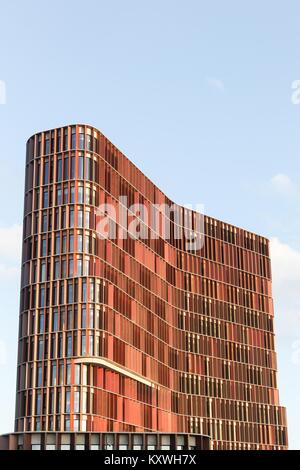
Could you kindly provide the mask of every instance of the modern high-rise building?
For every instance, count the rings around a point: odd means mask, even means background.
[[[159,449],[287,449],[286,411],[279,404],[274,336],[271,270],[268,239],[174,204],[98,130],[88,125],[72,125],[38,133],[27,142],[23,246],[18,358],[15,433],[0,438],[1,447],[25,449],[70,449]]]

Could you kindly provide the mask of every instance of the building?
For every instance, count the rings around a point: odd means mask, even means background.
[[[276,377],[269,241],[263,237],[175,205],[98,130],[87,125],[72,125],[36,134],[27,143],[22,271],[20,312],[15,434],[2,437],[2,446],[12,448],[93,448],[136,448],[287,449],[286,410],[280,406]]]

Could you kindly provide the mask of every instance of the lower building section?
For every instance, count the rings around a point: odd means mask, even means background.
[[[171,434],[149,433],[15,433],[6,435],[0,436],[0,450],[109,450],[206,450],[210,450],[210,437],[196,434]]]

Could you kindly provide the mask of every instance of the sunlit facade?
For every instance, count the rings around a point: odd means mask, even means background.
[[[107,203],[116,207],[120,196],[126,196],[130,204],[171,204],[170,200],[97,129],[83,125],[74,125],[35,134],[27,143],[22,272],[15,432],[27,435],[52,435],[56,445],[58,436],[89,433],[96,435],[170,435],[210,437],[212,449],[287,449],[286,410],[279,405],[274,337],[271,274],[268,239],[206,216],[203,220],[204,244],[196,249],[186,250],[186,240],[174,237],[175,223],[170,217],[171,236],[167,239],[163,238],[164,217],[162,213],[157,235],[151,237],[152,227],[146,223],[147,237],[136,239],[125,235],[118,218],[115,238],[98,237],[99,204]],[[195,212],[182,210],[184,219],[190,218],[194,227]]]

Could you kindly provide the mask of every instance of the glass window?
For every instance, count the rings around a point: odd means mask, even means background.
[[[64,180],[68,180],[69,176],[69,159],[66,155],[64,158]]]
[[[41,429],[41,425],[40,420],[41,419],[37,418],[35,420],[35,431],[40,431]]]
[[[79,204],[83,204],[84,200],[84,189],[82,184],[79,184],[78,189],[78,202]]]
[[[55,309],[53,311],[53,318],[52,322],[53,320],[52,331],[54,332],[58,331],[58,311],[59,310]]]
[[[73,183],[71,185],[71,198],[70,203],[73,204],[75,203],[75,187]]]
[[[55,211],[54,226],[55,230],[58,230],[59,228],[59,209],[56,208]]]
[[[61,158],[57,160],[57,182],[60,182],[62,179],[62,160]]]
[[[87,134],[86,137],[86,146],[88,150],[92,150],[92,136],[89,134]]]
[[[43,346],[44,344],[43,339],[39,339],[38,346],[38,358],[40,361],[43,357]]]
[[[55,259],[54,268],[54,279],[58,279],[59,278],[60,264],[59,259]]]
[[[78,159],[78,179],[83,179],[84,177],[84,158],[83,156],[79,156]]]
[[[72,329],[73,327],[73,315],[72,308],[68,308],[67,317],[67,327],[68,329]]]
[[[85,226],[86,228],[90,228],[90,213],[91,212],[87,211],[85,213]]]
[[[62,276],[64,279],[67,275],[66,270],[66,259],[63,259],[62,262]]]
[[[62,193],[61,186],[57,186],[57,190],[56,205],[61,205],[62,203]]]
[[[82,260],[83,259],[79,258],[77,260],[77,266],[76,268],[77,272],[77,276],[82,276]]]
[[[70,445],[68,444],[62,444],[61,446],[61,450],[64,451],[69,451],[70,449]],[[71,420],[67,419],[66,420],[65,430],[68,431],[70,430],[70,421]]]
[[[56,448],[55,444],[47,444],[46,447],[47,452],[48,450],[51,451],[56,450]]]
[[[88,253],[90,253],[90,238],[87,234],[84,239],[85,245],[85,251]]]
[[[43,208],[47,208],[48,206],[48,191],[49,190],[45,189],[43,191]]]
[[[85,194],[85,203],[89,205],[90,203],[91,205],[91,189],[88,187],[86,187]]]
[[[68,128],[64,128],[64,150],[67,150],[68,148]]]
[[[42,141],[41,133],[38,137],[37,148],[37,155],[40,156],[41,154],[41,139]]]
[[[67,249],[67,238],[66,233],[63,234],[62,243],[62,253],[66,253]]]
[[[74,369],[74,381],[75,385],[80,385],[80,366],[79,364],[75,364]]]
[[[82,306],[81,322],[81,328],[85,329],[86,327],[86,307],[84,306]]]
[[[47,159],[44,163],[44,177],[43,184],[48,184],[49,176],[49,163]]]
[[[66,184],[64,187],[64,204],[68,204],[69,201],[68,200],[69,194],[68,187]]]
[[[84,149],[85,147],[85,137],[84,133],[79,133],[79,149]]]
[[[41,265],[41,274],[40,278],[41,282],[44,282],[46,279],[46,262],[42,262]]]
[[[69,252],[74,252],[74,235],[71,233],[69,237]]]
[[[52,365],[51,376],[51,385],[54,386],[56,385],[56,365],[54,364]]]
[[[67,385],[70,385],[71,383],[71,364],[67,364],[66,369],[66,381]],[[71,334],[67,334],[70,335],[71,338]]]
[[[54,390],[52,389],[50,389],[49,400],[49,410],[51,414],[54,414]],[[53,424],[52,427],[51,426],[50,430],[53,430]]]
[[[71,357],[72,355],[72,337],[71,333],[68,333],[67,336],[67,357]],[[68,371],[68,366],[69,366],[69,373],[71,370],[69,365],[68,364],[67,369],[67,373]]]
[[[40,334],[43,333],[44,329],[44,314],[40,313],[39,316],[39,332]]]
[[[91,333],[90,332],[89,339],[89,353],[90,355],[94,355],[94,335]]]
[[[76,149],[76,128],[74,127],[72,127],[71,132],[71,149]]]
[[[52,293],[52,299],[53,305],[57,305],[57,289],[56,282],[53,286]]]
[[[75,413],[79,413],[80,411],[80,393],[79,391],[75,391],[74,394],[74,411]]]
[[[71,159],[71,179],[75,179],[75,156],[72,156]]]
[[[84,357],[86,354],[86,338],[85,334],[82,334],[81,337],[81,353]]]
[[[86,166],[85,179],[87,180],[91,180],[91,158],[86,158]]]
[[[65,411],[66,413],[70,413],[70,395],[71,395],[69,390],[67,390],[65,396]]]
[[[74,264],[73,259],[71,256],[69,259],[69,271],[68,276],[71,277],[74,275]]]
[[[69,418],[65,418],[65,431],[70,431],[70,420]],[[68,446],[69,448],[71,447],[69,446]],[[68,448],[67,450],[69,450]]]
[[[46,238],[42,238],[41,251],[41,255],[42,257],[46,256]]]
[[[44,155],[48,155],[50,152],[50,143],[49,136],[48,132],[45,136],[44,147]]]
[[[83,211],[82,209],[78,209],[78,227],[81,228],[83,227]]]
[[[77,248],[78,252],[82,252],[83,250],[83,238],[82,234],[78,234],[77,241]]]
[[[94,311],[93,307],[90,307],[89,310],[89,326],[92,330],[94,327]]]
[[[73,286],[72,282],[68,282],[68,303],[72,303],[73,301]]]
[[[59,384],[62,385],[64,384],[64,365],[62,362],[59,367]]]
[[[82,302],[86,302],[86,280],[83,280],[82,283]]]
[[[58,233],[55,238],[55,254],[60,254],[60,236]]]
[[[74,209],[72,208],[70,209],[69,218],[69,224],[70,228],[73,228],[74,226]]]
[[[40,305],[38,306],[43,307],[45,306],[45,288],[43,287],[41,287],[40,292]]]
[[[61,129],[57,130],[56,143],[56,152],[60,152],[61,148],[61,130],[59,130]]]
[[[62,394],[60,389],[58,389],[57,393],[56,408],[56,412],[59,413],[61,412],[62,406],[61,407],[62,403]]]
[[[94,291],[95,293],[94,286],[94,281],[92,278],[90,281],[90,301],[94,302],[95,298],[94,300]]]
[[[64,207],[62,208],[61,219],[61,228],[66,228],[67,223],[67,219],[66,208]]]
[[[36,415],[40,415],[41,413],[41,392],[38,391],[36,395]]]
[[[112,435],[106,435],[105,444],[105,449],[108,450],[114,450],[114,436]]]
[[[32,444],[31,449],[31,450],[36,451],[40,451],[41,449],[41,445],[39,444]]]
[[[59,303],[62,304],[64,303],[64,284],[65,283],[61,282],[60,287],[60,299]]]
[[[37,372],[36,385],[37,387],[41,387],[42,383],[42,367],[40,366],[37,367]]]
[[[42,221],[42,232],[46,232],[47,230],[47,212],[45,211],[43,212]]]
[[[86,413],[87,411],[87,391],[84,391],[83,389],[82,396],[82,413]],[[90,402],[91,408],[93,405],[93,394],[91,394],[90,397]]]

